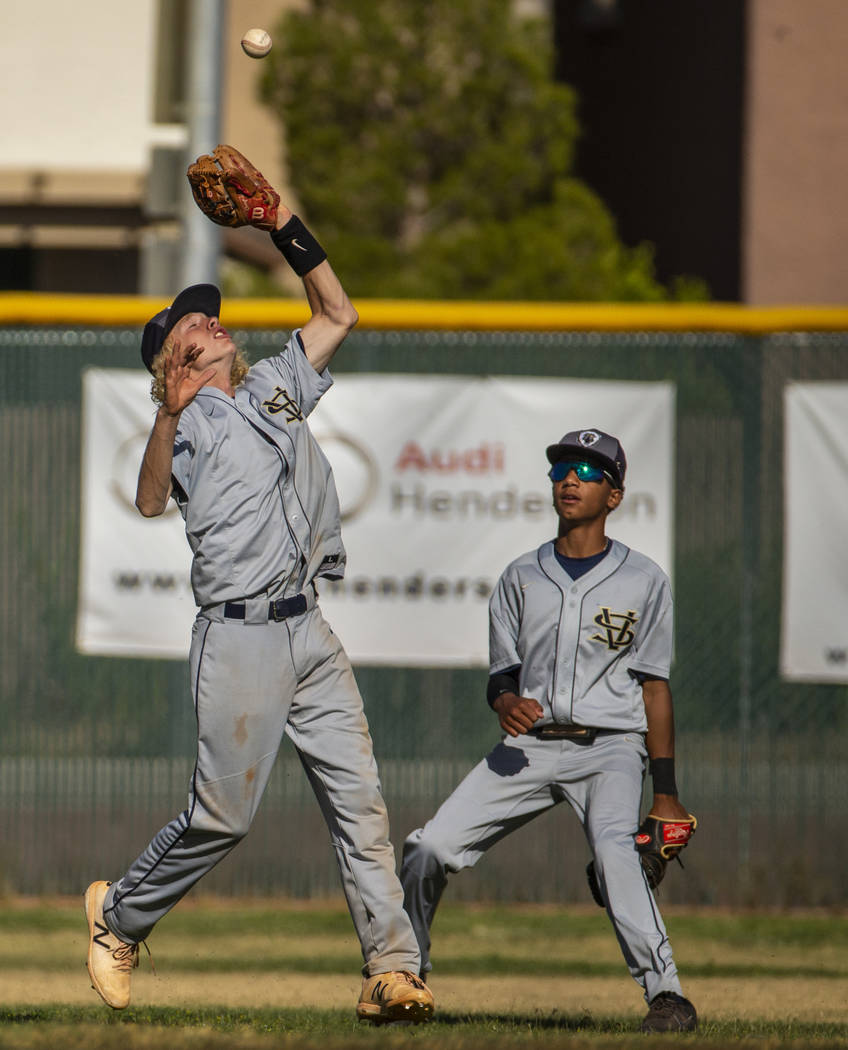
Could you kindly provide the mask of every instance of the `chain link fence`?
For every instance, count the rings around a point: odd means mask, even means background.
[[[673,872],[660,891],[664,901],[683,904],[781,907],[845,904],[848,688],[782,681],[778,668],[782,573],[783,388],[789,380],[848,380],[848,333],[792,333],[750,338],[727,333],[364,331],[350,335],[333,370],[342,382],[345,372],[485,374],[672,381],[676,389],[675,595],[676,657],[673,672],[681,798],[699,816],[700,830],[686,856],[686,873]],[[183,808],[194,755],[194,722],[186,663],[81,655],[74,647],[80,537],[81,376],[87,366],[138,368],[139,329],[0,327],[0,589],[0,890],[21,893],[77,893],[93,878],[116,877],[164,822]],[[485,702],[486,670],[357,667],[397,844],[429,816],[468,770],[498,739],[498,727]],[[257,819],[246,841],[203,882],[208,892],[318,897],[337,893],[335,861],[316,805],[294,753],[285,744]],[[562,805],[515,834],[451,884],[454,899],[588,901],[583,872],[589,854],[574,816]],[[280,345],[278,332],[245,330],[236,336],[254,361]]]

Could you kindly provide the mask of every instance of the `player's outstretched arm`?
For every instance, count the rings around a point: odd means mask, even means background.
[[[196,205],[216,224],[231,227],[251,226],[269,232],[273,242],[304,283],[312,316],[300,332],[307,358],[318,373],[323,371],[346,336],[358,321],[358,316],[326,258],[326,254],[312,234],[280,199],[279,194],[257,168],[233,146],[220,143],[211,154],[202,155],[188,167],[187,175]]]
[[[301,276],[312,315],[301,330],[300,335],[308,359],[317,372],[322,372],[329,364],[336,351],[358,320],[358,315],[321,248],[307,230],[285,205],[280,204],[277,211],[276,232],[284,231],[278,238],[272,238],[296,271]],[[313,260],[316,265],[306,269]]]
[[[654,774],[654,794],[650,815],[678,821],[688,819],[688,812],[678,799],[673,767],[675,752],[673,702],[669,683],[663,679],[648,679],[641,684],[648,728],[646,741],[652,772],[658,768],[660,775]],[[659,759],[659,766],[654,766]]]
[[[180,416],[170,416],[160,406],[148,440],[140,469],[135,503],[141,514],[146,517],[153,517],[163,514],[172,490],[171,474],[174,442]]]
[[[303,277],[304,284],[312,315],[300,333],[308,359],[317,372],[322,372],[329,364],[340,345],[358,321],[358,315],[328,261],[325,260]]]
[[[199,376],[191,376],[191,365],[199,351],[193,344],[183,348],[176,340],[164,366],[164,399],[158,410],[141,464],[135,503],[142,515],[149,517],[161,515],[165,510],[172,491],[171,475],[174,443],[182,410],[193,400],[197,393],[214,375],[214,369],[208,369]]]

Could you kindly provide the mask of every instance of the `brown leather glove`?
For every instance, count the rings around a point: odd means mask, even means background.
[[[234,147],[222,143],[210,154],[202,155],[188,167],[187,174],[194,199],[200,209],[214,222],[222,226],[235,227],[250,225],[269,232],[275,228],[280,197],[257,168]]]

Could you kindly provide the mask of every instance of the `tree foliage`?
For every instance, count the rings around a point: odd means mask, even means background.
[[[553,80],[549,22],[543,19],[520,19],[507,0],[310,0],[304,9],[286,12],[275,34],[286,45],[272,50],[263,80],[263,98],[279,115],[285,131],[287,168],[304,216],[314,224],[348,290],[355,296],[438,298],[584,300],[663,300],[671,294],[656,281],[650,247],[627,248],[619,241],[611,215],[597,196],[572,175],[578,130],[574,90]]]

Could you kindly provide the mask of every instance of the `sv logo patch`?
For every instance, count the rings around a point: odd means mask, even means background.
[[[614,613],[607,607],[601,607],[601,611],[594,617],[594,622],[603,632],[590,636],[591,640],[597,641],[606,645],[609,650],[616,651],[629,645],[633,642],[635,635],[632,629],[639,618],[636,611],[630,610],[624,613]]]
[[[263,407],[269,414],[273,415],[285,411],[286,413],[286,422],[302,421],[304,417],[299,406],[290,396],[285,388],[275,387],[275,393],[273,397],[263,401]]]

